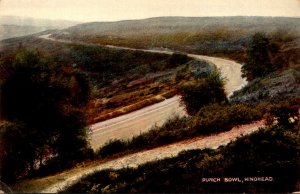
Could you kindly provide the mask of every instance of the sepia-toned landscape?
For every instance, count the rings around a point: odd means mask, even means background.
[[[34,0],[31,5],[24,5],[22,14],[8,15],[18,10],[13,3],[0,2],[1,9],[7,9],[0,16],[0,191],[23,193],[54,193],[58,192],[77,193],[290,193],[300,191],[300,126],[299,122],[300,90],[300,15],[285,15],[281,12],[268,15],[251,12],[241,15],[239,5],[232,13],[216,2],[220,10],[213,15],[189,13],[187,8],[194,10],[192,1],[185,3],[182,12],[171,12],[171,8],[181,3],[161,3],[170,7],[154,12],[146,7],[155,5],[146,0],[140,3],[130,0],[127,19],[120,13],[111,13],[111,20],[93,18],[93,6],[99,6],[98,2],[90,0],[89,7],[77,7],[79,14],[72,19],[68,18],[71,13],[67,7],[65,17],[56,19],[50,3],[47,10],[44,5]],[[35,5],[41,9],[40,14],[53,13],[49,17],[27,16]],[[138,11],[128,14],[135,6],[150,17],[137,17]],[[228,0],[228,5],[234,3],[246,6],[247,1]],[[86,16],[81,10],[91,10],[91,19],[79,19]],[[300,12],[300,2],[291,0],[289,4],[298,5],[292,9]],[[273,4],[263,4],[266,8],[282,4]],[[62,5],[67,4],[68,0],[63,0]],[[257,6],[249,1],[247,5]]]

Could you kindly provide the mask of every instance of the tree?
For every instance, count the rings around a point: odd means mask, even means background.
[[[188,56],[185,54],[177,52],[176,52],[172,54],[169,58],[167,66],[169,68],[178,66],[178,65],[187,63],[189,60]]]
[[[268,39],[264,34],[260,33],[255,33],[252,37],[250,44],[248,45],[247,52],[247,59],[246,63],[242,67],[242,76],[247,78],[250,81],[258,77],[261,77],[269,73],[274,70],[273,66],[270,61],[270,44]]]
[[[32,159],[34,154],[34,149],[32,149],[32,142],[29,142],[26,136],[30,134],[24,132],[25,130],[24,125],[16,122],[0,122],[0,141],[1,145],[0,160],[1,158],[0,165],[0,169],[2,180],[9,182],[13,181],[16,178],[22,174],[26,171],[30,169],[30,165],[33,164]]]
[[[212,72],[205,78],[200,79],[196,79],[185,84],[181,87],[181,100],[183,104],[185,104],[187,112],[191,115],[195,115],[200,109],[202,107],[210,103],[217,103],[222,102],[227,100],[224,88],[224,80],[221,76],[219,72],[215,71],[213,72]]]
[[[34,169],[34,164],[49,154],[56,155],[58,159],[65,162],[80,159],[89,148],[86,138],[87,134],[85,117],[84,114],[85,106],[89,99],[90,89],[88,80],[86,76],[75,69],[66,68],[65,66],[56,64],[52,59],[45,57],[38,51],[30,51],[26,50],[17,54],[14,62],[10,66],[9,74],[5,79],[1,87],[1,92],[2,118],[14,124],[5,128],[2,137],[5,144],[6,152],[15,153],[20,153],[20,156],[15,154],[10,154],[6,161],[0,161],[9,164],[8,161],[14,160],[17,161],[21,160],[25,164],[21,166],[14,166],[5,169],[14,172],[14,178]],[[17,142],[16,145],[8,145],[12,142]],[[11,177],[3,177],[11,179]]]

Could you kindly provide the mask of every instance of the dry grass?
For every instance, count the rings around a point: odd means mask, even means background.
[[[144,100],[140,101],[136,103],[125,106],[111,112],[107,113],[102,113],[100,114],[96,117],[91,120],[90,123],[95,123],[110,119],[115,117],[123,115],[129,113],[154,104],[162,101],[166,99],[166,98],[170,98],[174,96],[176,93],[173,91],[169,91],[171,92],[166,92],[160,95],[157,95]]]

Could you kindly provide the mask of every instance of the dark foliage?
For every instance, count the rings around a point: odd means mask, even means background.
[[[299,120],[299,113],[300,99],[298,98],[295,99],[281,102],[270,106],[268,112],[265,117],[268,125],[272,125],[274,124],[288,128],[290,128],[294,126]]]
[[[174,53],[170,56],[169,61],[169,66],[171,67],[175,67],[181,64],[184,64],[188,62],[189,60],[188,56],[186,54],[178,53]]]
[[[98,151],[97,155],[102,158],[106,158],[104,157],[110,156],[114,154],[119,153],[127,149],[127,144],[126,142],[121,140],[115,139],[116,140],[111,140],[109,141]]]
[[[220,73],[215,71],[215,72],[210,73],[206,78],[201,79],[197,79],[188,83],[184,84],[181,88],[181,92],[180,92],[182,96],[181,99],[183,103],[186,107],[187,112],[191,115],[195,115],[199,110],[202,107],[210,103],[219,103],[223,102],[227,100],[224,88],[224,79],[222,78],[221,77]]]
[[[3,142],[7,151],[18,153],[20,155],[8,155],[4,161],[0,161],[5,164],[1,170],[14,172],[17,167],[18,173],[10,173],[3,172],[2,179],[10,181],[22,175],[26,175],[28,170],[33,171],[38,161],[41,163],[50,157],[57,156],[61,162],[65,162],[83,159],[88,152],[88,144],[86,140],[87,131],[84,113],[85,105],[89,99],[90,89],[89,83],[86,76],[75,69],[71,69],[65,66],[56,64],[50,59],[45,57],[37,51],[24,50],[17,55],[15,60],[12,64],[8,65],[10,74],[3,81],[1,88],[1,106],[3,119],[15,123],[4,128]],[[16,160],[23,164],[21,168],[13,165]],[[12,144],[12,139],[19,140],[16,144]],[[13,138],[10,133],[14,133]]]
[[[260,33],[255,33],[252,37],[251,41],[248,46],[247,49],[247,59],[246,63],[242,67],[243,77],[245,77],[250,81],[258,77],[261,77],[273,71],[274,70],[274,66],[272,65],[270,57],[271,53],[271,46],[269,40],[264,34]]]
[[[209,134],[221,132],[229,130],[234,126],[249,123],[253,121],[261,119],[266,111],[264,106],[260,107],[261,106],[253,107],[250,105],[244,104],[222,105],[214,104],[208,105],[210,106],[205,106],[198,112],[193,120],[192,127],[198,134]]]
[[[114,79],[118,76],[123,76],[129,71],[136,70],[140,74],[165,70],[169,68],[178,66],[178,65],[186,63],[189,59],[186,55],[182,54],[174,54],[170,56],[166,54],[154,53],[139,51],[111,49],[106,48],[98,46],[82,46],[77,45],[72,47],[70,54],[74,62],[82,68],[98,76],[97,80],[102,82],[108,82],[112,79]],[[145,68],[148,72],[145,72]]]

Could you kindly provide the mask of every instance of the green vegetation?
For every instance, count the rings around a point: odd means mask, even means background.
[[[267,75],[261,78],[257,78],[249,83],[240,90],[234,92],[234,93],[230,98],[230,102],[235,103],[250,103],[255,104],[259,103],[263,101],[276,103],[276,102],[288,99],[291,99],[299,97],[300,91],[299,85],[300,75],[299,67],[292,67],[282,71],[277,71]]]
[[[199,110],[202,107],[210,103],[220,103],[226,101],[226,96],[224,88],[224,80],[221,76],[219,72],[216,71],[211,73],[205,78],[200,79],[196,79],[190,82],[185,83],[181,88],[181,92],[180,93],[182,97],[181,97],[183,104],[185,104],[187,112],[191,115],[195,115]]]
[[[271,63],[269,55],[270,55],[270,44],[269,40],[264,34],[260,33],[257,33],[252,36],[251,41],[248,46],[247,49],[247,59],[246,63],[242,67],[243,77],[245,77],[250,81],[258,77],[261,77],[273,71],[274,67]]]
[[[88,176],[69,188],[65,189],[64,192],[84,192],[109,193],[132,192],[142,193],[149,192],[153,193],[168,192],[173,193],[178,192],[215,193],[232,192],[237,193],[246,192],[273,193],[290,192],[294,191],[299,175],[298,171],[300,158],[300,124],[298,118],[287,126],[285,122],[281,122],[281,118],[288,118],[286,116],[292,113],[293,109],[287,108],[288,111],[281,112],[281,108],[278,107],[274,109],[282,113],[278,123],[274,125],[260,130],[250,135],[242,137],[237,140],[215,150],[208,149],[202,150],[194,150],[182,152],[176,157],[148,163],[140,166],[136,169],[130,168],[115,170],[110,169],[98,172]],[[272,177],[265,181],[249,181],[249,177]],[[220,178],[221,182],[205,182],[202,178],[216,178]],[[238,177],[240,181],[224,182],[225,178]],[[299,113],[293,114],[299,118]]]
[[[263,104],[257,105],[259,106],[254,107],[248,104],[228,104],[226,105],[212,104],[201,108],[194,118],[192,124],[192,128],[197,131],[201,134],[209,134],[218,133],[232,129],[232,127],[243,124],[245,124],[262,119],[267,110],[266,109],[269,105]]]
[[[175,65],[173,66],[183,64],[188,61],[186,57],[182,62],[174,64],[174,56],[163,54],[138,51],[121,50],[115,49],[110,49],[99,46],[92,46],[76,45],[71,47],[70,55],[72,56],[74,62],[87,71],[92,72],[98,76],[100,76],[95,80],[99,84],[104,85],[110,82],[117,77],[127,75],[128,70],[136,77],[140,77],[143,72],[143,74],[165,70],[171,65]],[[128,75],[127,79],[131,79]]]
[[[2,149],[0,167],[1,177],[3,181],[10,182],[25,175],[32,175],[37,168],[42,169],[45,163],[53,162],[52,170],[59,169],[67,166],[76,161],[82,160],[90,156],[92,152],[86,139],[87,135],[86,122],[84,114],[86,104],[89,100],[90,88],[89,82],[85,74],[81,73],[75,69],[67,69],[53,62],[50,58],[44,57],[40,52],[25,50],[18,54],[13,62],[6,65],[8,72],[1,86],[1,118],[3,121],[0,128],[1,148]]]
[[[111,45],[138,48],[154,48],[169,49],[189,53],[194,53],[233,59],[242,62],[246,62],[246,48],[250,41],[252,35],[257,32],[262,32],[272,39],[270,42],[272,46],[274,40],[282,46],[276,53],[276,57],[279,55],[286,57],[293,53],[293,49],[285,50],[285,44],[288,48],[295,43],[299,37],[299,18],[269,17],[202,17],[198,18],[180,17],[160,17],[134,21],[125,21],[105,23],[101,22],[88,23],[72,27],[61,32],[58,32],[53,36],[58,38],[75,41],[79,41],[104,45]],[[274,64],[271,58],[272,64]]]
[[[198,114],[192,117],[190,116],[181,118],[177,117],[171,118],[168,120],[160,127],[155,126],[149,131],[136,136],[129,140],[112,140],[108,142],[96,152],[96,156],[102,158],[110,157],[117,154],[118,155],[152,148],[167,144],[189,139],[194,137],[206,135],[214,133],[218,133],[229,130],[236,125],[244,124],[261,119],[266,111],[268,106],[264,105],[253,107],[245,104],[225,105],[212,104],[203,107],[199,110]]]
[[[154,103],[163,100],[165,96],[170,97],[176,95],[177,83],[182,81],[189,80],[191,76],[191,69],[197,65],[184,68],[192,61],[186,54],[179,53],[175,53],[171,55],[138,51],[128,51],[113,49],[109,49],[97,46],[73,46],[70,54],[74,56],[74,60],[76,64],[90,75],[95,84],[94,93],[95,101],[90,103],[89,118],[90,123],[98,122],[110,118],[114,116],[118,116]],[[174,79],[176,72],[185,69],[184,74],[181,79]],[[210,65],[204,63],[206,67]],[[187,74],[190,76],[185,76]],[[117,109],[122,109],[121,111]]]

